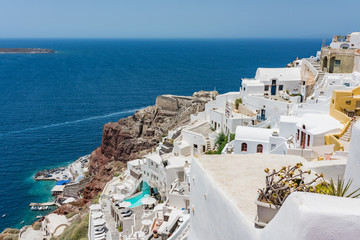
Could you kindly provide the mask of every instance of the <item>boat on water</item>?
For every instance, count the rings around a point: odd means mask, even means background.
[[[24,224],[24,221],[21,221],[20,224]]]
[[[6,214],[4,214],[3,213],[2,218],[6,217]]]
[[[38,207],[37,206],[33,206],[32,205],[31,210],[34,211],[38,210]]]
[[[40,219],[44,216],[41,215],[39,215],[35,217],[37,218],[35,219]]]

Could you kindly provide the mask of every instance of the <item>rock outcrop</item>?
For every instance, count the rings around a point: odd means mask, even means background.
[[[132,116],[121,119],[117,122],[108,123],[104,125],[103,132],[102,142],[100,147],[91,153],[89,171],[93,178],[87,185],[84,190],[83,195],[85,200],[89,200],[95,197],[102,190],[106,183],[112,179],[114,171],[113,161],[117,161],[126,162],[140,157],[147,152],[155,149],[162,137],[169,131],[187,123],[190,121],[190,115],[204,110],[206,102],[215,98],[218,92],[214,91],[209,92],[205,91],[195,92],[192,97],[167,95],[158,96],[156,100],[156,105],[138,111]]]

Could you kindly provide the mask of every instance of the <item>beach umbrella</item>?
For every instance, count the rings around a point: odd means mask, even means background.
[[[125,197],[125,195],[121,194],[116,194],[111,197],[115,200],[113,201],[116,201],[123,200]]]
[[[164,206],[164,204],[159,204],[154,207],[154,211],[162,211]]]
[[[121,208],[127,208],[131,206],[131,203],[126,201],[124,201],[120,203],[119,206]]]
[[[148,198],[144,198],[141,202],[146,205],[151,205],[156,203],[156,199],[152,197],[146,197]]]
[[[93,211],[97,211],[101,210],[101,208],[100,204],[94,204],[90,206],[90,210]]]
[[[100,218],[101,219],[97,219],[93,221],[93,225],[96,226],[102,226],[106,224],[106,221],[104,219]]]
[[[146,226],[148,226],[152,224],[152,221],[148,219],[144,219],[144,221],[143,219],[141,223]]]
[[[103,214],[102,212],[96,212],[91,215],[94,219],[100,218],[104,215]]]

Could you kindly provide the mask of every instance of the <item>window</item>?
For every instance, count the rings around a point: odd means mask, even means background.
[[[307,145],[309,148],[310,142],[310,135],[307,135]]]
[[[195,144],[193,145],[196,150],[198,148],[197,144]]]
[[[247,152],[247,144],[246,143],[242,143],[241,148],[242,153],[243,152]]]
[[[283,89],[283,85],[279,85],[279,91],[282,91]]]
[[[335,60],[335,67],[340,67],[341,61],[342,60]]]
[[[264,91],[268,91],[269,89],[269,85],[265,85],[264,87]]]
[[[348,105],[351,105],[351,101],[346,101],[347,106]]]
[[[300,134],[299,128],[297,131],[297,140],[299,140]]]
[[[272,85],[276,85],[276,80],[272,80]]]
[[[271,150],[272,150],[276,148],[276,144],[271,144]]]
[[[153,162],[151,162],[151,166],[153,166]]]
[[[257,153],[262,153],[263,151],[263,145],[259,144],[257,146]]]

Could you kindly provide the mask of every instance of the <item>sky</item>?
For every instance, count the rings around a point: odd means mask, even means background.
[[[360,30],[359,18],[360,0],[346,0],[340,1],[330,0],[303,0],[299,1],[277,0],[0,0],[0,38],[325,38]]]

